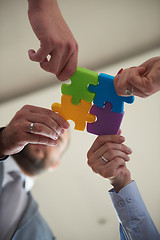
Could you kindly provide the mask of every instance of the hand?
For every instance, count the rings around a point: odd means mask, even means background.
[[[129,148],[123,144],[122,144],[125,140],[123,136],[117,135],[106,135],[102,136],[98,136],[88,152],[87,156],[88,158],[88,164],[92,169],[94,172],[99,174],[103,177],[109,179],[110,182],[114,187],[117,193],[121,188],[122,188],[131,182],[131,178],[130,173],[126,166],[125,162],[130,160],[129,156],[128,155],[132,152],[130,148]],[[108,160],[107,164],[102,158],[102,156]]]
[[[19,110],[15,115],[9,124],[1,131],[0,136],[0,156],[11,155],[21,151],[24,147],[26,145],[29,143],[37,144],[56,145],[58,136],[64,133],[64,129],[67,129],[69,126],[68,122],[56,113],[50,110],[38,107],[26,105]],[[33,133],[30,132],[30,127],[31,123],[34,123],[33,129]]]
[[[32,61],[39,62],[42,69],[48,72],[54,73],[57,77],[61,81],[69,79],[73,75],[76,70],[77,66],[78,50],[78,45],[75,39],[65,21],[59,9],[58,5],[57,0],[28,0],[29,4],[28,14],[31,26],[32,26],[33,30],[40,42],[40,47],[36,53],[34,50],[29,50],[29,56]],[[50,55],[50,59],[46,58]]]
[[[160,90],[160,57],[154,57],[145,62],[139,66],[138,67],[134,67],[127,69],[124,70],[115,76],[114,81],[115,88],[117,92],[118,95],[126,96],[125,91],[128,90],[134,95],[141,97],[147,97]]]

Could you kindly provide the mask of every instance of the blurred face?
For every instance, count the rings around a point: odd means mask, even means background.
[[[66,130],[64,134],[58,138],[58,144],[54,146],[50,146],[38,144],[29,144],[19,153],[15,155],[14,154],[15,159],[18,163],[24,172],[29,175],[35,175],[45,170],[46,169],[53,169],[57,167],[59,165],[61,156],[66,148],[69,140],[69,134],[67,130]]]
[[[59,165],[61,157],[63,153],[67,146],[68,140],[68,132],[66,132],[61,136],[59,137],[57,145],[53,146],[42,145],[38,144],[32,144],[28,145],[29,154],[30,154],[35,158],[37,162],[41,162],[43,161],[45,169],[54,168]]]

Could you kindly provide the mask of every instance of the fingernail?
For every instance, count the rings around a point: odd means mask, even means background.
[[[61,129],[60,133],[58,134],[61,135],[64,133],[64,129]]]
[[[132,149],[128,147],[127,151],[128,149],[128,153],[132,153]]]
[[[58,139],[58,135],[57,134],[54,138],[54,140],[57,140]]]
[[[68,122],[65,122],[64,125],[65,128],[69,128],[69,126],[70,126]]]
[[[57,143],[56,139],[55,141],[52,142],[51,146],[55,146]]]
[[[119,137],[120,141],[125,141],[125,137],[121,136]]]
[[[117,75],[121,73],[123,70],[123,68],[122,68],[118,71]]]

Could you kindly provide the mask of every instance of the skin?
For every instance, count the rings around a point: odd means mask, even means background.
[[[126,140],[123,136],[117,135],[105,135],[103,136],[98,136],[93,144],[89,150],[87,154],[88,161],[88,165],[92,168],[93,171],[98,174],[105,178],[107,178],[114,187],[116,192],[119,192],[120,190],[121,189],[132,181],[130,172],[129,171],[126,166],[126,162],[130,160],[129,156],[132,152],[132,150],[122,143]],[[107,163],[102,160],[101,156],[104,156],[109,162]]]
[[[149,96],[159,91],[160,91],[160,57],[155,57],[146,61],[140,65],[136,67],[129,68],[122,71],[120,71],[120,73],[115,76],[114,81],[115,88],[118,95],[125,96],[125,92],[127,88],[130,92],[133,88],[133,95],[135,95],[144,98]]]
[[[20,167],[23,172],[27,175],[33,177],[46,170],[52,170],[58,167],[60,163],[61,157],[68,145],[69,139],[69,134],[68,130],[65,130],[63,135],[58,137],[57,144],[54,146],[45,145],[37,144],[30,144],[26,145],[22,151],[16,154],[12,155]]]
[[[59,80],[63,81],[69,79],[74,73],[76,71],[78,58],[78,45],[73,35],[65,21],[60,11],[57,0],[28,0],[28,15],[30,23],[35,34],[40,42],[40,48],[36,52],[32,49],[28,50],[29,57],[32,61],[39,62],[42,69],[48,72],[55,74]]]
[[[43,108],[33,106],[29,105],[25,105],[18,111],[10,122],[0,133],[0,156],[11,155],[21,151],[28,143],[39,144],[43,144],[52,146],[57,144],[58,135],[60,137],[69,126],[68,122],[56,113],[50,110]],[[33,129],[33,133],[30,133],[30,123],[34,123]]]

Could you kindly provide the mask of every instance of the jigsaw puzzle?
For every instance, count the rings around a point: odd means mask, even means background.
[[[87,102],[82,99],[80,103],[81,104],[76,105],[72,104],[72,100],[71,102],[72,96],[66,95],[62,95],[61,100],[61,104],[57,103],[53,103],[51,108],[52,108],[53,111],[57,112],[66,120],[71,120],[75,122],[75,129],[78,130],[84,131],[84,130],[86,126],[86,121],[91,123],[95,121],[95,116],[89,113],[92,103]]]
[[[71,78],[71,84],[62,84],[61,90],[62,94],[61,100],[61,104],[57,103],[52,104],[52,110],[59,113],[64,119],[74,121],[75,125],[75,129],[83,131],[86,126],[87,121],[87,131],[94,134],[98,135],[113,134],[118,134],[118,133],[124,113],[124,102],[129,103],[134,103],[134,96],[124,97],[117,95],[116,91],[114,87],[114,77],[110,75],[103,73],[99,74],[90,70],[78,67],[75,73]],[[92,106],[92,102],[94,103]]]
[[[134,96],[124,97],[117,95],[114,85],[113,78],[114,80],[114,77],[110,75],[102,73],[100,74],[99,75],[99,83],[97,86],[91,85],[89,85],[88,89],[92,92],[96,93],[94,100],[95,101],[93,101],[96,106],[103,108],[105,102],[111,102],[112,106],[112,110],[113,112],[122,113],[124,109],[124,102],[129,103],[133,103],[134,101]]]
[[[98,83],[98,73],[95,72],[84,68],[79,67],[78,66],[76,71],[70,79],[71,79],[71,84],[65,84],[67,83],[62,84],[61,90],[62,94],[69,95],[73,96],[72,97],[72,103],[76,105],[80,103],[81,99],[82,99],[88,102],[92,102],[95,96],[95,93],[91,93],[88,89],[88,85],[90,84],[97,85]]]
[[[123,117],[124,113],[125,112],[119,113],[111,111],[112,106],[110,102],[106,102],[104,108],[101,108],[95,105],[92,106],[90,112],[92,114],[96,115],[97,118],[95,122],[91,123],[87,123],[87,130],[90,134],[91,133],[98,135],[111,135],[118,134]]]

